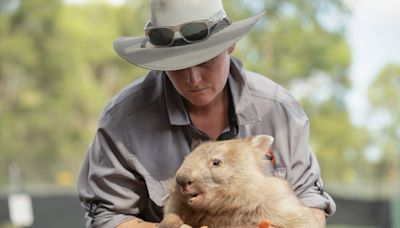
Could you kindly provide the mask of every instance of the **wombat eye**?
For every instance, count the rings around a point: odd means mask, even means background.
[[[213,166],[221,166],[219,165],[223,162],[219,159],[213,159],[212,162]]]

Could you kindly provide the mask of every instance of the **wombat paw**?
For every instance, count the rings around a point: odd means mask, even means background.
[[[165,223],[163,222],[159,224],[158,228],[176,228],[187,227],[185,226],[180,224],[174,223]]]
[[[191,226],[185,225],[187,224],[177,223],[171,223],[161,222],[158,227],[161,228],[191,228]]]

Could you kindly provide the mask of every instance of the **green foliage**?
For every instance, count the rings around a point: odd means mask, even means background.
[[[387,174],[384,178],[389,180],[395,187],[398,182],[400,174],[400,109],[398,104],[400,99],[400,65],[389,64],[382,70],[371,84],[368,95],[371,102],[371,108],[370,117],[372,123],[379,123],[370,127],[371,134],[373,135],[375,140],[371,143],[380,150],[382,163],[385,164],[386,174]],[[399,194],[399,189],[397,189],[397,194]]]
[[[1,14],[0,29],[0,99],[1,103],[0,110],[0,167],[1,171],[0,184],[5,184],[7,180],[8,166],[16,161],[22,168],[24,182],[35,183],[52,183],[56,181],[58,173],[66,171],[76,176],[81,160],[95,129],[99,112],[109,98],[129,82],[143,74],[144,70],[139,70],[124,62],[112,50],[112,40],[121,34],[119,24],[121,12],[125,10],[105,4],[96,4],[80,6],[66,6],[57,1],[23,1],[16,11]]]
[[[346,15],[344,7],[340,1],[260,1],[251,1],[254,7],[249,9],[249,1],[242,1],[236,0],[226,6],[235,8],[231,10],[241,16],[233,15],[234,18],[241,18],[261,11],[259,7],[265,7],[265,11],[267,15],[252,31],[250,35],[245,37],[244,40],[239,42],[238,51],[237,55],[244,60],[245,65],[256,71],[267,75],[272,79],[285,86],[294,79],[305,78],[309,77],[315,71],[321,70],[329,73],[332,78],[340,84],[346,87],[349,86],[347,75],[347,71],[350,61],[350,52],[340,27],[335,31],[330,31],[319,18],[319,15],[325,13],[325,11],[339,11],[338,16],[342,15],[344,17]]]
[[[400,116],[400,109],[396,108],[400,99],[400,93],[399,95],[400,87],[400,65],[389,64],[380,72],[376,79],[372,82],[371,87],[369,91],[369,97],[372,104],[374,108],[380,108],[391,109],[393,112],[393,120],[399,120]]]
[[[365,175],[365,166],[367,162],[362,153],[367,143],[370,139],[368,133],[365,128],[355,127],[350,124],[348,113],[343,108],[336,104],[334,100],[330,100],[321,106],[317,115],[311,116],[311,138],[312,146],[316,153],[319,159],[320,165],[322,169],[324,178],[329,181],[334,182],[340,182],[347,185],[360,184],[358,180]]]

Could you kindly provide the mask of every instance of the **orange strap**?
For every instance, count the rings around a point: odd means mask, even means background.
[[[270,226],[270,221],[268,220],[263,220],[259,223],[258,228],[269,228]]]
[[[268,160],[271,160],[273,166],[277,165],[276,164],[276,162],[274,154],[272,149],[270,149],[266,152],[266,156]]]

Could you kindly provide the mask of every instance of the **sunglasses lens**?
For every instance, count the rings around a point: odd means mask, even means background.
[[[209,29],[208,31],[208,26],[206,23],[202,22],[195,22],[187,24],[186,24],[181,27],[180,30],[180,31],[182,35],[186,40],[194,42],[196,41],[200,41],[208,37]]]
[[[147,35],[152,44],[159,46],[165,46],[170,45],[173,40],[174,36],[174,32],[167,28],[155,28],[149,30]]]

